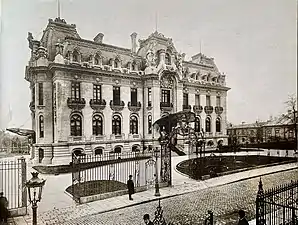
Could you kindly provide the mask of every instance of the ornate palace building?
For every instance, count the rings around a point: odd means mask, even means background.
[[[32,114],[32,127],[36,134],[36,142],[33,146],[35,162],[45,164],[59,164],[71,159],[71,153],[100,154],[104,152],[114,152],[147,151],[152,149],[153,143],[159,136],[151,125],[164,114],[190,110],[196,113],[197,119],[194,128],[198,131],[203,130],[207,141],[212,140],[215,145],[219,141],[227,142],[226,128],[227,106],[226,100],[228,88],[225,82],[225,75],[219,72],[212,58],[207,57],[200,53],[191,57],[190,61],[185,61],[185,54],[178,53],[171,39],[157,32],[152,33],[146,40],[138,40],[139,45],[137,49],[137,33],[131,33],[131,49],[106,44],[102,33],[97,34],[93,40],[87,40],[80,37],[74,24],[67,24],[65,20],[56,17],[54,21],[50,19],[40,41],[34,39],[30,32],[28,38],[31,55],[26,71],[25,78],[30,84],[32,99],[30,106]]]

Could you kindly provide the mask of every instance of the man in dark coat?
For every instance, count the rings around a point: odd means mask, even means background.
[[[132,193],[133,195],[135,191],[134,188],[134,184],[132,179],[132,175],[129,175],[129,180],[127,181],[127,185],[129,197],[129,200],[133,200],[132,195]]]
[[[239,215],[240,219],[239,220],[238,225],[249,225],[249,224],[246,218],[245,217],[245,212],[243,210],[239,210]]]
[[[3,196],[3,192],[0,192],[0,223],[1,225],[3,221],[5,225],[6,222],[7,224],[8,212],[8,202],[7,198]]]
[[[154,225],[152,221],[150,221],[150,219],[149,214],[145,214],[143,217],[144,221],[146,225]]]

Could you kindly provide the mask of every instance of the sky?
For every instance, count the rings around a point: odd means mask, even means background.
[[[61,10],[61,17],[71,24],[76,24],[78,33],[82,38],[92,40],[99,32],[104,33],[104,43],[130,48],[130,34],[136,32],[139,38],[144,39],[154,32],[157,24],[157,30],[166,36],[172,38],[176,49],[186,54],[186,59],[202,51],[206,56],[215,58],[215,62],[219,70],[225,73],[227,86],[232,89],[228,92],[227,107],[228,121],[234,124],[253,122],[257,120],[266,120],[271,116],[277,116],[286,110],[284,102],[288,99],[289,94],[297,94],[297,71],[296,58],[297,54],[296,29],[296,0],[290,0],[186,0],[182,1],[172,0],[83,0],[60,0]],[[35,39],[40,39],[43,31],[46,27],[49,18],[57,18],[57,0],[0,0],[1,5],[0,62],[0,128],[4,129],[8,126],[31,128],[31,120],[29,107],[30,97],[29,83],[24,79],[25,71],[30,55],[27,39],[28,32],[32,32]]]

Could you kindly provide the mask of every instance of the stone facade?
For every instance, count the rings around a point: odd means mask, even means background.
[[[191,61],[185,61],[185,54],[178,53],[172,40],[157,32],[152,33],[146,40],[139,40],[139,46],[137,50],[137,33],[131,34],[132,47],[129,49],[105,44],[103,40],[104,36],[101,32],[95,37],[93,41],[82,39],[76,31],[76,25],[68,24],[63,19],[50,20],[40,41],[35,40],[30,32],[28,38],[31,55],[26,71],[25,78],[30,84],[32,99],[30,106],[32,114],[32,127],[36,134],[36,141],[34,148],[35,162],[45,164],[59,164],[71,160],[71,154],[75,151],[88,154],[95,154],[97,149],[103,152],[145,151],[151,150],[159,135],[152,127],[152,123],[165,114],[186,110],[196,111],[198,119],[196,129],[205,131],[205,137],[209,140],[227,142],[226,128],[227,106],[227,93],[229,89],[225,83],[225,75],[219,72],[213,58],[209,58],[200,53],[192,57]]]

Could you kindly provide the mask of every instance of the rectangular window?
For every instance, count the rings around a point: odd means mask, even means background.
[[[33,86],[32,89],[32,102],[35,102],[35,86]]]
[[[211,97],[210,96],[206,96],[206,106],[211,106]]]
[[[186,106],[188,105],[188,93],[183,93],[183,105]]]
[[[39,83],[38,85],[38,89],[39,93],[38,92],[39,101],[39,105],[43,105],[43,83]]]
[[[275,136],[279,137],[280,135],[280,131],[279,130],[275,130]]]
[[[72,82],[71,85],[71,98],[74,99],[79,99],[81,98],[80,93],[80,83],[78,82]]]
[[[151,88],[148,88],[148,107],[151,107],[152,105],[152,97]]]
[[[195,105],[198,106],[200,105],[200,95],[195,95]]]
[[[98,85],[94,84],[93,87],[93,99],[96,100],[101,100],[102,96],[101,98],[101,85]]]
[[[131,105],[133,106],[137,106],[137,89],[135,88],[131,88]]]
[[[120,87],[118,87],[114,86],[113,89],[113,101],[114,105],[120,105]]]
[[[221,100],[220,96],[217,96],[216,99],[216,106],[219,106],[217,107],[221,106]]]
[[[165,105],[170,106],[170,90],[162,90],[162,101]]]

